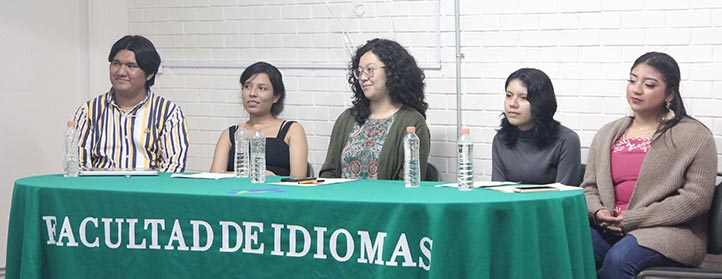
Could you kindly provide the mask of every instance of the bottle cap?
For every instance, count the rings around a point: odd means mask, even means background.
[[[255,124],[253,127],[254,130],[260,130],[264,127],[260,124]]]
[[[239,122],[238,122],[237,126],[240,127],[246,127],[247,123],[246,121],[241,121]]]
[[[416,129],[415,126],[410,126],[406,127],[407,134],[408,133],[415,133]]]
[[[76,122],[74,120],[71,120],[67,121],[67,126],[70,127],[74,127],[76,126]]]
[[[463,127],[460,129],[460,133],[463,134],[470,134],[470,128],[468,127]]]

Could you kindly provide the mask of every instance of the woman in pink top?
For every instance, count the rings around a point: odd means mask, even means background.
[[[655,266],[695,266],[701,263],[706,253],[707,212],[710,206],[714,190],[717,166],[717,152],[712,134],[702,123],[687,115],[679,90],[680,70],[675,60],[665,53],[651,52],[643,55],[634,62],[630,72],[626,92],[627,101],[634,115],[617,120],[606,125],[597,133],[590,147],[586,173],[582,185],[584,189],[590,217],[593,221],[591,230],[595,261],[599,270],[599,278],[634,278],[643,269]]]

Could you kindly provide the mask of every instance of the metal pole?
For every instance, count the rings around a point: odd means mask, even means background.
[[[461,73],[461,62],[465,55],[461,51],[460,16],[460,0],[455,0],[454,3],[455,9],[454,13],[455,19],[455,37],[456,59],[456,80],[457,116],[457,128],[456,130],[458,139],[460,135],[460,129],[462,126],[462,117],[461,108],[462,104]]]

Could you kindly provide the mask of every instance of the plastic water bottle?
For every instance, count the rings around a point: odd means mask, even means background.
[[[79,166],[78,143],[78,134],[76,128],[76,122],[71,120],[67,122],[67,129],[65,135],[64,165],[64,177],[77,177],[79,174],[80,166]]]
[[[462,191],[469,191],[473,189],[474,181],[473,150],[473,141],[470,135],[470,129],[464,126],[461,130],[457,145],[457,181],[458,189]]]
[[[237,128],[234,135],[235,143],[235,160],[234,169],[236,177],[249,177],[250,170],[249,161],[250,154],[249,147],[249,133],[246,128],[246,121],[242,121],[238,123]]]
[[[418,187],[420,184],[420,179],[421,173],[420,169],[419,150],[420,141],[418,137],[415,133],[416,130],[414,126],[408,126],[406,129],[407,133],[404,139],[404,173],[405,187]]]
[[[266,160],[265,155],[266,144],[266,140],[262,130],[262,126],[258,124],[253,126],[254,131],[253,136],[251,140],[251,172],[250,174],[252,183],[265,183]]]

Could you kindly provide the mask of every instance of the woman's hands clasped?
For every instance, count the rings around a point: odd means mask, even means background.
[[[623,235],[623,226],[622,224],[623,220],[623,216],[613,216],[610,211],[606,209],[603,209],[596,212],[595,218],[599,226],[605,230],[612,234],[619,235]]]

